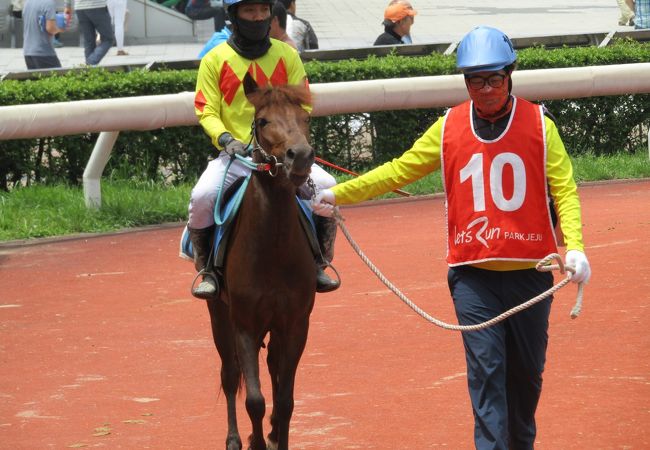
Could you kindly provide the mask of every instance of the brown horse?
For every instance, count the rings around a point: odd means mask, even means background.
[[[299,219],[299,209],[295,198],[297,188],[306,182],[314,159],[314,152],[307,139],[309,114],[300,106],[311,103],[307,87],[287,86],[260,89],[248,74],[243,81],[247,98],[255,106],[253,162],[268,164],[268,171],[254,171],[245,194],[228,244],[221,300],[208,301],[213,337],[222,362],[221,381],[227,402],[228,421],[227,450],[240,450],[242,445],[237,425],[235,398],[243,377],[246,389],[245,405],[252,424],[249,446],[250,450],[288,449],[289,425],[294,406],[294,384],[297,367],[307,340],[310,314],[314,304],[316,280],[313,253]],[[268,435],[268,448],[263,433],[263,418],[265,414],[265,400],[261,391],[259,373],[259,351],[268,332],[269,336],[267,362],[272,384],[273,409],[270,420],[272,429]]]

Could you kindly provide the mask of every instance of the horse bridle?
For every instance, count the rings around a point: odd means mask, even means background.
[[[244,158],[237,155],[238,159],[245,164],[255,170],[268,172],[271,177],[277,176],[278,172],[278,168],[284,165],[284,163],[279,161],[276,156],[268,153],[259,142],[257,134],[256,120],[254,118],[251,127],[251,138],[248,144],[249,147],[252,147],[251,153],[258,152],[262,158],[262,162],[259,163],[251,162]],[[307,182],[312,192],[312,198],[316,196],[318,189],[310,176],[307,181]]]
[[[283,162],[279,162],[276,156],[268,153],[261,145],[258,138],[257,133],[256,119],[254,119],[251,125],[251,140],[248,145],[252,147],[252,153],[258,152],[261,155],[262,163],[256,163],[256,170],[267,171],[272,178],[278,175],[278,168],[284,165]]]

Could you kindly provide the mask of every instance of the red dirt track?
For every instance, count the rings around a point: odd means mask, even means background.
[[[211,340],[207,308],[188,294],[194,268],[177,257],[181,226],[15,247],[0,246],[0,449],[30,449],[92,447],[130,449],[223,449],[226,434],[225,399],[218,386],[219,360]],[[312,317],[309,341],[298,372],[295,409],[289,438],[292,449],[473,449],[471,412],[466,387],[464,355],[460,335],[431,325],[411,311],[370,272],[339,232],[335,264],[343,279],[343,287],[332,294],[319,294]],[[585,239],[594,277],[586,289],[582,315],[574,321],[568,317],[577,292],[573,284],[563,289],[554,300],[543,395],[538,411],[537,449],[650,449],[650,180],[628,183],[600,184],[581,187]],[[446,283],[443,199],[430,198],[416,201],[385,202],[342,210],[350,233],[373,262],[418,305],[441,320],[456,323]],[[244,440],[251,430],[241,396],[239,412],[240,431]],[[264,366],[264,392],[268,402],[271,397]]]

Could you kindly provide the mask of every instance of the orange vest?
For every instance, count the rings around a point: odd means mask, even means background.
[[[472,126],[472,107],[469,101],[450,109],[446,115],[443,130],[441,153],[443,184],[446,196],[447,234],[448,240],[447,263],[452,266],[477,263],[494,260],[527,261],[537,261],[557,251],[556,242],[549,209],[546,174],[546,149],[544,119],[541,107],[519,98],[515,98],[509,124],[503,134],[495,141],[485,141],[478,137]]]

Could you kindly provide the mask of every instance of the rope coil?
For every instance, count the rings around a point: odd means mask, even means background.
[[[344,235],[352,247],[362,260],[381,281],[410,308],[427,321],[441,328],[456,331],[473,331],[485,329],[502,321],[511,316],[540,302],[550,296],[570,282],[571,276],[576,271],[573,267],[565,265],[560,255],[555,253],[549,255],[537,263],[536,270],[544,272],[558,270],[563,274],[568,274],[565,278],[545,292],[487,321],[473,325],[457,325],[444,322],[428,314],[413,302],[388,280],[363,252],[353,239],[344,223],[344,219],[336,206],[333,216]],[[575,319],[581,313],[583,292],[583,283],[579,283],[576,303],[571,312],[571,318]],[[558,264],[550,264],[554,259]]]

